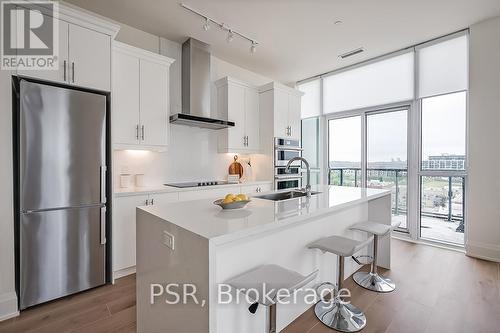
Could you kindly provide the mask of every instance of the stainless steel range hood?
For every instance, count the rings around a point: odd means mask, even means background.
[[[182,46],[182,113],[180,113],[170,116],[170,122],[176,124],[213,129],[221,129],[234,126],[234,122],[226,120],[212,118],[210,115],[210,98],[211,94],[210,83],[210,46],[193,38],[189,38]]]

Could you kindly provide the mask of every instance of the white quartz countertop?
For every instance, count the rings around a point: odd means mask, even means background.
[[[322,185],[313,187],[313,191],[322,192],[309,198],[304,197],[275,202],[270,200],[255,198],[243,209],[235,210],[223,210],[218,206],[214,205],[213,201],[218,198],[173,203],[169,204],[138,207],[138,208],[189,231],[193,232],[218,244],[228,242],[262,232],[278,228],[282,228],[294,223],[299,223],[315,217],[327,214],[385,196],[390,194],[389,190],[333,186]]]
[[[210,190],[224,188],[228,188],[242,186],[248,186],[264,184],[271,184],[271,181],[253,181],[249,182],[229,184],[209,186],[195,187],[185,188],[181,188],[170,186],[160,185],[156,186],[136,187],[122,188],[118,188],[114,190],[114,195],[118,197],[123,196],[137,195],[142,194],[159,193],[178,192],[191,191],[206,190]]]

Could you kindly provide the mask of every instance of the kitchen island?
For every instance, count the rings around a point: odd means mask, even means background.
[[[263,264],[277,264],[305,275],[319,268],[319,274],[310,287],[324,281],[335,281],[336,271],[336,256],[307,249],[306,245],[319,238],[332,235],[342,235],[361,240],[367,238],[366,234],[348,230],[355,223],[368,220],[387,224],[391,224],[391,194],[386,190],[329,186],[316,186],[313,191],[321,192],[308,198],[304,197],[280,201],[253,198],[246,208],[232,211],[223,211],[210,200],[199,200],[137,208],[137,332],[190,332],[231,333],[264,332],[266,312],[261,309],[254,314],[249,313],[245,300],[237,304],[218,304],[218,285],[237,275]],[[277,322],[278,332],[310,307],[299,296],[297,304],[278,305]],[[388,236],[379,241],[379,266],[390,268],[390,241]],[[350,258],[346,260],[345,273],[346,278],[360,267]],[[174,294],[169,294],[160,288],[173,283],[180,286],[171,285],[169,291],[181,294],[180,304],[166,304],[176,301]],[[190,297],[184,305],[182,295],[192,291],[192,285],[196,286],[196,302]]]

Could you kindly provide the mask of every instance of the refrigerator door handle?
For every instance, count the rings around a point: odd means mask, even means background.
[[[101,211],[100,230],[100,244],[102,245],[106,244],[106,207],[101,207]]]
[[[101,192],[101,203],[105,204],[107,200],[106,199],[106,175],[107,167],[105,166],[101,166],[100,169],[100,178],[101,182],[100,186]]]

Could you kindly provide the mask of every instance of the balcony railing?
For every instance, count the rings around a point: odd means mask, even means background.
[[[453,182],[454,177],[422,177],[422,199],[421,216],[426,217],[459,222],[456,232],[463,232],[464,228],[463,221],[464,194],[463,179],[459,190],[457,184]],[[406,215],[407,208],[406,203],[407,169],[389,169],[369,168],[367,171],[367,186],[371,188],[378,188],[389,189],[393,192],[392,209],[393,215]],[[357,187],[361,186],[361,168],[331,168],[329,171],[329,180],[331,185],[348,186],[353,186]],[[456,195],[462,196],[461,208],[462,214],[457,214],[453,212],[453,200]],[[439,182],[434,181],[432,185],[431,178],[437,178]],[[428,182],[431,186],[427,186]]]

